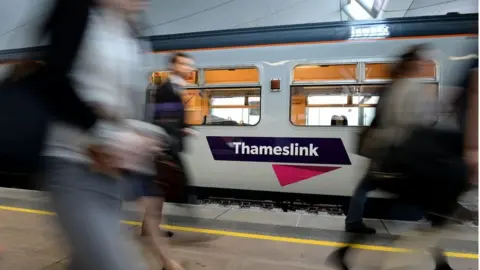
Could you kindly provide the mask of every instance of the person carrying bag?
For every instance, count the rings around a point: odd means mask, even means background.
[[[433,128],[437,121],[438,105],[437,100],[432,98],[421,85],[409,79],[411,73],[416,71],[417,62],[421,60],[420,54],[425,48],[421,45],[414,47],[402,56],[402,60],[395,69],[398,73],[392,85],[383,95],[379,103],[374,127],[369,128],[362,136],[359,146],[360,153],[372,159],[366,178],[377,189],[388,192],[401,202],[419,207],[430,213],[427,217],[432,225],[432,230],[422,235],[429,239],[422,242],[417,242],[418,246],[427,245],[437,238],[439,229],[444,227],[455,209],[457,199],[465,190],[468,177],[466,164],[463,158],[463,133],[456,130],[449,130]],[[327,262],[342,270],[349,269],[344,260],[350,246],[348,245],[339,249],[330,255]],[[451,269],[442,253],[439,249],[435,249],[433,254],[436,265],[436,270],[447,270]],[[365,241],[364,236],[355,236],[347,242]]]

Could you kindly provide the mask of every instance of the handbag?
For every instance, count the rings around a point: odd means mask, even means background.
[[[382,190],[394,194],[403,202],[423,207],[427,210],[449,216],[456,206],[457,199],[468,189],[468,173],[467,166],[462,156],[463,137],[460,132],[427,128],[415,128],[411,133],[402,143],[392,148],[385,157],[385,161],[379,171],[398,172],[397,176],[387,180],[377,175],[376,180],[377,187]]]
[[[155,182],[165,194],[165,199],[167,202],[184,203],[188,200],[187,190],[186,189],[188,185],[187,178],[185,171],[181,163],[180,159],[171,154],[171,152],[167,152],[166,154],[160,155],[155,158],[156,175]]]

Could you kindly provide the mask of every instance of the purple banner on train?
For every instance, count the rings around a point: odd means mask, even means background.
[[[233,161],[258,162],[295,163],[325,164],[346,165],[352,165],[341,139],[337,138],[293,138],[271,137],[237,137],[207,136],[207,140],[214,160]]]

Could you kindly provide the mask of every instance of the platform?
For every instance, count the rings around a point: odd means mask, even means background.
[[[174,256],[188,269],[247,269],[251,270],[288,269],[331,269],[323,265],[325,257],[343,241],[343,217],[294,213],[287,213],[254,209],[240,209],[210,205],[204,206],[194,206],[198,219],[193,219],[187,215],[184,208],[168,204],[165,208],[166,219],[164,227],[176,232],[172,240]],[[0,269],[37,270],[65,269],[68,258],[68,251],[49,205],[48,194],[39,192],[4,189],[0,189],[0,248],[4,251],[0,252]],[[406,254],[399,247],[393,248],[389,246],[393,238],[408,229],[415,223],[378,220],[367,220],[369,224],[377,229],[378,234],[371,242],[358,246],[359,252],[355,269],[368,269],[386,255],[406,256],[410,262],[412,254]],[[445,236],[441,243],[447,252],[454,269],[478,269],[478,228],[473,226],[457,225]],[[138,234],[138,216],[133,205],[125,204],[124,233]],[[419,264],[415,269],[433,269],[429,257],[426,255],[416,259]],[[159,269],[148,256],[153,269]]]

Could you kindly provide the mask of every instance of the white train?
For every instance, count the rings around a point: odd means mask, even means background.
[[[448,87],[453,84],[464,61],[451,60],[468,54],[471,48],[478,48],[478,16],[474,14],[403,19],[369,22],[349,22],[218,31],[155,37],[151,38],[155,53],[146,55],[150,64],[141,83],[144,87],[153,72],[157,76],[165,76],[169,51],[181,49],[192,55],[198,65],[198,69],[184,95],[189,121],[200,134],[189,139],[185,156],[193,181],[194,191],[203,196],[237,197],[276,200],[308,198],[321,202],[319,195],[328,196],[329,200],[351,195],[356,184],[363,175],[369,160],[355,153],[356,137],[361,127],[369,124],[374,114],[379,91],[389,81],[388,72],[389,64],[394,62],[396,56],[409,46],[420,43],[431,43],[433,61],[426,61],[416,79],[425,83],[433,95],[446,95]],[[11,60],[36,51],[13,51],[0,53],[0,58]],[[145,92],[138,92],[139,115],[145,103]]]

